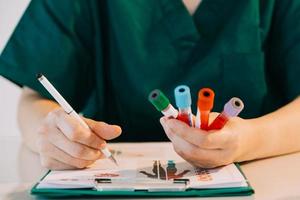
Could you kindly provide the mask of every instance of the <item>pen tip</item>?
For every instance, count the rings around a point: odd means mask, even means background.
[[[111,156],[109,157],[111,161],[115,163],[118,167],[119,166],[116,160],[113,156]]]
[[[37,73],[36,76],[37,79],[41,78],[43,75],[42,73]]]

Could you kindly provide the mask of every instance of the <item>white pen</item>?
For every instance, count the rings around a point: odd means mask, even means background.
[[[79,123],[85,128],[90,130],[89,126],[84,122],[84,121],[78,114],[68,103],[60,94],[55,88],[48,80],[43,74],[37,74],[37,78],[39,81],[44,87],[52,96],[59,104],[62,107],[66,113],[78,120]],[[104,147],[100,149],[103,154],[117,165],[117,161],[116,160],[108,149],[107,147]]]

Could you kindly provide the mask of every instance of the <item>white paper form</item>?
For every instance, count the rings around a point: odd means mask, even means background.
[[[185,161],[177,155],[169,144],[165,145],[157,145],[156,143],[144,145],[131,143],[130,145],[123,144],[116,147],[112,146],[113,153],[117,160],[118,160],[119,166],[117,166],[108,159],[102,159],[97,161],[86,169],[78,170],[51,171],[39,184],[36,188],[91,188],[95,186],[95,179],[108,179],[115,183],[119,181],[121,187],[123,182],[132,183],[132,189],[146,189],[157,188],[157,185],[172,182],[175,180],[188,180],[186,187],[189,188],[215,188],[238,187],[247,186],[247,182],[239,170],[234,164],[214,169],[203,169],[195,167]],[[127,189],[129,187],[127,183]]]

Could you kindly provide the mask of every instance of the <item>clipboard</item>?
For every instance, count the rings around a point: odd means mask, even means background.
[[[239,196],[248,196],[253,194],[254,190],[247,181],[247,186],[243,187],[214,188],[204,189],[184,189],[184,185],[189,181],[185,179],[176,179],[172,182],[164,183],[164,190],[158,189],[162,185],[158,182],[152,184],[157,184],[158,190],[151,190],[153,191],[145,190],[124,190],[124,188],[121,190],[112,187],[113,183],[112,179],[95,179],[95,188],[79,189],[59,189],[41,188],[37,188],[39,183],[36,183],[31,190],[31,195],[36,195],[50,197],[76,197],[85,196],[118,197],[216,197]],[[182,191],[172,191],[172,184],[179,184],[183,187]],[[110,190],[103,190],[103,185],[109,185]],[[238,164],[235,164],[243,176],[246,178]],[[42,181],[50,171],[41,179]]]

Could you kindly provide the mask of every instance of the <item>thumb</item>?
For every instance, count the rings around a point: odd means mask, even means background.
[[[121,127],[116,125],[111,125],[104,122],[97,121],[90,119],[84,118],[84,119],[92,131],[100,137],[106,140],[110,140],[115,138],[119,136],[121,136],[120,135],[122,131]]]

